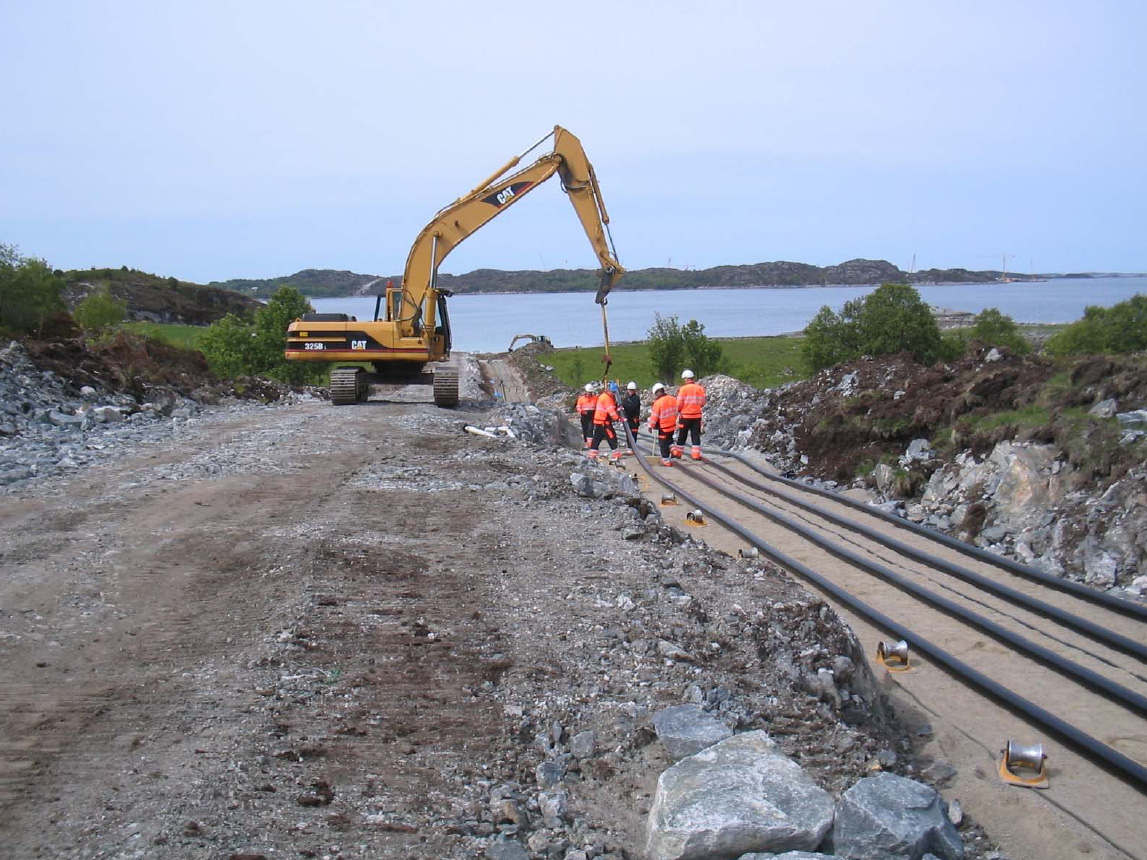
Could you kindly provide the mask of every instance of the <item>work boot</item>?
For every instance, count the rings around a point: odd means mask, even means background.
[[[599,452],[595,449],[590,448],[586,453],[587,458],[592,461],[597,460]]]
[[[664,467],[674,467],[674,464],[671,459],[662,459],[660,464]]]
[[[699,461],[703,459],[700,449],[694,449],[691,453],[691,458],[695,461]]]
[[[617,461],[621,459],[623,455],[623,452],[619,450],[611,452],[610,459],[613,461]]]

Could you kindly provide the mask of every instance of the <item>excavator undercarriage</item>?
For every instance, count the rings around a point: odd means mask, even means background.
[[[388,366],[372,372],[358,366],[340,366],[333,369],[330,376],[330,394],[333,405],[350,405],[370,399],[372,395],[384,396],[406,386],[414,385],[431,386],[433,394],[433,400],[436,406],[448,408],[456,406],[459,401],[459,368],[454,365],[441,364],[430,370],[425,370],[418,366],[397,373]]]

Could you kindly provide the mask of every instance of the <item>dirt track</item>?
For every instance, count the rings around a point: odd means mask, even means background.
[[[68,479],[50,479],[0,500],[0,692],[0,856],[23,857],[480,857],[497,835],[529,845],[532,857],[560,856],[573,846],[607,858],[638,857],[649,792],[667,760],[647,728],[650,709],[700,697],[737,728],[768,726],[825,785],[837,789],[861,774],[881,743],[880,726],[849,727],[829,707],[793,690],[800,675],[854,647],[833,617],[780,573],[719,558],[640,514],[627,499],[581,500],[569,488],[579,455],[472,437],[460,430],[479,413],[413,404],[371,404],[340,410],[319,402],[192,420],[175,442],[142,449]],[[547,821],[539,811],[535,769],[546,760],[565,762],[569,810]],[[594,752],[571,759],[571,738],[592,730]],[[670,660],[657,650],[664,639],[691,656]],[[789,653],[787,675],[759,657]]]

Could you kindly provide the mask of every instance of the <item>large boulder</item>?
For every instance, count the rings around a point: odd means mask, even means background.
[[[964,850],[959,834],[947,815],[942,799],[934,789],[910,779],[882,772],[878,776],[861,779],[842,796],[837,806],[832,838],[834,854],[853,860],[890,860],[896,858],[920,860],[929,852],[945,860],[963,860]]]
[[[659,739],[675,762],[692,755],[732,736],[732,730],[694,703],[664,708],[653,716],[653,725]]]
[[[779,751],[764,731],[754,731],[731,737],[673,765],[661,774],[648,822],[646,853],[648,860],[733,860],[747,853],[816,849],[832,825],[834,804],[830,795],[814,783],[797,764]]]

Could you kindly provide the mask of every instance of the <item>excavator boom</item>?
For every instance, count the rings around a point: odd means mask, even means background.
[[[625,270],[618,261],[608,234],[609,217],[604,205],[594,171],[578,138],[560,126],[555,126],[552,134],[554,141],[553,150],[518,172],[506,176],[520,162],[521,156],[515,157],[467,194],[441,210],[417,237],[408,256],[402,283],[405,299],[416,305],[421,303],[427,291],[435,289],[435,280],[438,267],[450,252],[474,232],[517,202],[528,193],[557,173],[601,265],[601,281],[595,301],[604,305],[610,292]]]
[[[445,301],[451,292],[437,287],[437,271],[442,262],[459,243],[557,173],[600,263],[601,277],[595,300],[604,309],[610,292],[625,270],[617,260],[608,229],[609,219],[593,169],[577,137],[557,125],[552,132],[528,150],[510,161],[465,195],[439,211],[417,236],[408,255],[401,285],[387,284],[384,313],[381,298],[373,321],[361,322],[348,318],[333,320],[327,315],[307,315],[290,325],[285,355],[290,360],[373,362],[377,376],[406,379],[417,375],[425,363],[444,361],[450,354],[451,336]],[[331,376],[332,399],[337,403],[353,403],[364,398],[366,375],[355,368],[337,368]],[[437,374],[449,377],[451,371],[435,370],[435,402],[451,406],[458,400],[456,369],[452,381],[439,385]],[[523,169],[510,173],[524,156],[552,136],[554,148]]]

